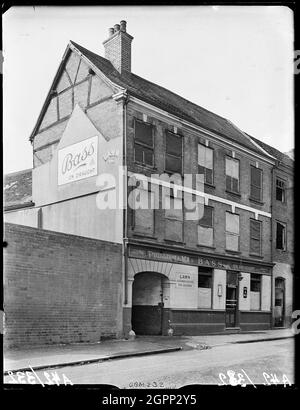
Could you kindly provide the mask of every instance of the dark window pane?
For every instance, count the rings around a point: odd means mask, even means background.
[[[279,249],[284,249],[284,242],[285,228],[282,224],[278,223],[277,222],[276,229],[276,248]]]
[[[238,179],[232,178],[232,191],[234,192],[238,192],[239,190],[239,186]]]
[[[153,146],[153,142],[152,127],[151,125],[138,121],[135,121],[135,140],[151,147]]]
[[[258,187],[252,185],[251,187],[251,191],[250,194],[251,198],[252,198],[259,201],[260,199],[261,201],[261,189]]]
[[[181,157],[179,158],[174,157],[166,155],[166,170],[171,172],[176,173],[176,172],[181,174],[182,170],[182,164]]]
[[[182,137],[177,136],[173,134],[167,133],[166,140],[166,153],[174,155],[182,157]]]
[[[226,190],[229,190],[230,192],[231,188],[231,177],[226,175]]]
[[[204,166],[198,165],[198,174],[202,174],[205,175],[205,167]]]
[[[251,220],[250,223],[250,234],[251,238],[258,239],[260,239],[261,233],[261,223],[258,221]]]
[[[206,168],[205,181],[207,183],[212,184],[213,182],[213,173],[211,169]]]
[[[144,161],[146,165],[153,166],[153,151],[149,149],[145,148],[144,149]]]
[[[213,210],[211,207],[205,206],[204,205],[203,214],[202,218],[199,220],[199,224],[203,226],[207,226],[212,227],[213,223]]]
[[[203,288],[209,288],[213,287],[211,286],[212,280],[212,276],[210,275],[206,275],[198,274],[198,287]]]
[[[251,274],[250,290],[254,292],[260,292],[261,290],[261,276],[256,274]]]
[[[252,238],[251,237],[250,244],[250,252],[254,254],[258,254],[258,256],[261,252],[261,245],[260,240],[259,240]]]
[[[257,168],[251,167],[251,184],[256,186],[259,187],[261,186],[261,178],[262,172],[261,170]]]
[[[141,146],[137,145],[135,145],[135,161],[139,161],[137,162],[143,163],[143,148]]]

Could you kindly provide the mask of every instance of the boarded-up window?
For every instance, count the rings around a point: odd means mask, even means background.
[[[200,144],[198,144],[198,173],[204,175],[204,182],[210,184],[214,183],[213,182],[213,150]]]
[[[203,215],[199,220],[198,225],[198,244],[200,245],[209,246],[213,246],[214,238],[213,239],[214,234],[213,229],[213,208],[199,203],[199,207],[203,207]],[[199,213],[201,216],[202,212]]]
[[[228,212],[226,212],[226,249],[229,250],[235,251],[239,251],[239,215]]]
[[[263,200],[262,199],[262,170],[253,166],[251,166],[251,179],[250,198],[259,201]]]
[[[166,137],[166,143],[165,166],[165,171],[172,173],[177,173],[182,174],[182,138],[180,135],[174,134],[168,131],[167,130]]]
[[[250,219],[250,253],[253,254],[257,255],[261,255],[261,236],[262,222],[256,220]]]
[[[253,274],[251,274],[250,289],[250,309],[253,310],[260,310],[261,308],[261,275]]]
[[[286,227],[283,223],[277,222],[276,223],[276,249],[285,250],[286,250]]]
[[[133,227],[135,232],[145,234],[152,235],[154,232],[154,192],[149,191],[141,188],[135,188],[134,192],[136,200],[135,203],[138,209],[134,209],[133,212],[134,218],[134,222]]]
[[[211,308],[212,306],[212,277],[213,271],[212,269],[199,267],[198,270],[198,307],[201,308]]]
[[[237,193],[239,192],[239,160],[232,158],[226,157],[226,190]]]
[[[177,197],[171,194],[168,199],[164,199],[164,203],[170,205],[165,207],[165,223],[165,239],[178,242],[182,242],[183,238],[183,210],[182,199],[181,194],[178,193]]]
[[[135,120],[135,129],[134,150],[134,154],[135,162],[141,163],[142,165],[149,166],[154,166],[153,150],[154,146],[153,139],[153,130],[152,125],[141,121]]]
[[[276,180],[276,200],[280,201],[281,202],[285,202],[285,181],[282,180],[278,178]]]

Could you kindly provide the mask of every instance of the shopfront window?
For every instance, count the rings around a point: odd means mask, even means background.
[[[199,267],[198,272],[198,307],[201,308],[211,308],[212,306],[212,283],[213,271],[212,269]]]
[[[250,309],[253,310],[260,310],[261,308],[261,275],[253,274],[251,274],[250,291]]]

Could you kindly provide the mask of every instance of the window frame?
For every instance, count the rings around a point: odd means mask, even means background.
[[[165,155],[164,168],[166,173],[169,174],[178,174],[183,175],[183,160],[184,136],[180,134],[177,133],[177,134],[169,130],[165,130]],[[176,137],[181,139],[181,172],[176,172],[167,169],[167,158],[168,156],[174,158],[179,158],[179,157],[173,154],[171,154],[167,153],[167,140],[168,134],[174,135]]]
[[[254,201],[258,202],[262,202],[263,200],[263,169],[262,169],[251,164],[250,167],[250,194],[249,198]],[[257,188],[259,187],[255,185],[252,183],[252,174],[251,172],[252,168],[260,171],[260,195],[259,199],[253,197],[251,190],[251,189],[253,185],[256,189]]]
[[[198,219],[197,228],[197,245],[199,246],[210,247],[214,247],[215,243],[215,237],[214,220],[214,207],[209,205],[204,205],[205,208],[208,208],[212,210],[212,225],[210,226],[206,225],[202,223],[200,223],[201,221],[201,219]],[[213,240],[211,245],[205,244],[201,244],[199,243],[198,234],[198,226],[201,226],[207,228],[212,228],[213,234]]]
[[[275,197],[276,201],[280,202],[284,204],[286,203],[286,187],[287,181],[280,177],[276,176],[275,185]],[[283,196],[283,200],[278,199],[277,196],[277,188],[281,189],[282,191]],[[284,184],[284,188],[278,187],[277,182],[282,182]]]
[[[181,199],[179,196],[179,198],[174,195],[174,190],[171,186],[169,195],[170,199],[170,204],[171,202],[171,198],[176,198],[181,200],[181,212],[182,210],[181,220],[177,218],[168,216],[166,216],[166,209],[164,209],[164,222],[165,226],[164,231],[164,240],[167,241],[178,243],[183,243],[184,241],[184,219],[185,221],[184,212],[184,198],[183,194]],[[166,237],[166,221],[173,221],[180,222],[181,224],[181,240],[178,241],[174,239],[170,239]]]
[[[238,158],[227,155],[225,157],[225,191],[233,194],[240,195],[240,178],[241,174],[240,165],[240,159]],[[238,190],[236,191],[235,192],[232,188],[232,182],[229,190],[227,187],[227,176],[231,178],[233,178],[226,174],[226,162],[227,160],[236,161],[238,164]]]
[[[140,210],[141,209],[131,209],[132,214],[131,229],[134,235],[141,235],[149,237],[153,237],[155,234],[155,209],[156,208],[152,209],[152,230],[150,233],[144,232],[142,232],[142,229],[140,230],[135,227],[137,227],[136,220],[136,212]],[[151,202],[151,194],[155,195],[155,191],[151,190],[151,185],[149,188],[149,185],[147,190],[142,188],[140,188],[141,190],[146,191],[148,192],[148,196],[149,196],[150,196],[150,200]],[[139,189],[139,186],[132,186],[132,190],[137,189]],[[149,197],[148,197],[148,201],[149,201]],[[154,197],[154,201],[155,203],[155,199]]]
[[[283,222],[276,220],[275,223],[276,223],[275,228],[275,247],[277,251],[279,251],[278,250],[283,252],[287,251],[287,224]],[[283,248],[278,248],[277,245],[277,226],[278,224],[282,225],[284,227],[283,244],[284,245]]]
[[[230,211],[225,211],[225,250],[229,252],[233,252],[238,253],[240,252],[240,214],[234,213]],[[226,215],[229,214],[230,214],[238,216],[239,220],[239,233],[237,234],[233,232],[227,231],[227,222],[226,224],[227,219]],[[227,234],[235,236],[238,236],[238,249],[236,250],[228,249],[227,246]]]
[[[255,274],[251,273],[250,276],[250,311],[261,311],[262,309],[262,275],[258,274]],[[259,293],[259,309],[251,309],[251,292],[254,292]],[[253,282],[258,283],[259,283],[259,292],[254,291],[251,289],[252,285]]]
[[[214,148],[207,146],[201,142],[198,142],[197,147],[198,149],[198,146],[201,146],[212,151],[212,182],[207,182],[206,177],[206,170],[211,168],[209,168],[202,166],[204,169],[204,183],[210,186],[213,186],[214,184],[214,167],[215,159]],[[199,166],[201,166],[199,163],[199,150],[197,153],[198,157],[197,160],[198,172],[199,174]]]
[[[263,225],[261,220],[257,220],[252,218],[250,218],[249,225],[249,236],[250,240],[249,241],[249,254],[255,256],[262,256],[262,227]],[[253,222],[258,223],[260,227],[260,236],[259,241],[260,245],[260,249],[259,253],[254,253],[256,252],[251,251],[251,240],[253,240],[253,238],[256,242],[257,238],[255,238],[251,237],[251,223]]]
[[[197,289],[210,289],[211,291],[211,295],[210,306],[208,307],[199,307],[199,301],[198,304],[198,309],[209,310],[211,310],[213,307],[214,284],[214,272],[213,268],[210,268],[202,266],[198,266],[197,285]],[[210,278],[210,287],[207,288],[199,287],[199,276],[205,276]],[[198,292],[198,299],[199,297],[199,290]]]
[[[144,167],[153,168],[155,167],[154,148],[155,150],[154,133],[154,128],[153,124],[150,123],[139,119],[138,118],[134,118],[134,142],[133,146],[134,156],[134,163],[141,165]],[[151,128],[152,140],[152,146],[146,144],[142,142],[137,140],[136,135],[136,123],[138,122],[142,124],[145,124]],[[141,146],[139,147],[145,148],[152,151],[152,165],[147,164],[145,163],[144,152],[143,153],[143,160],[141,163],[140,161],[136,159],[136,145]]]

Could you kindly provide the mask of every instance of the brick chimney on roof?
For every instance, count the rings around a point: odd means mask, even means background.
[[[105,50],[105,58],[109,60],[117,70],[121,73],[125,70],[131,72],[131,44],[133,37],[126,32],[126,21],[122,20],[119,24],[115,24],[113,28],[109,28],[109,38],[103,42]]]

